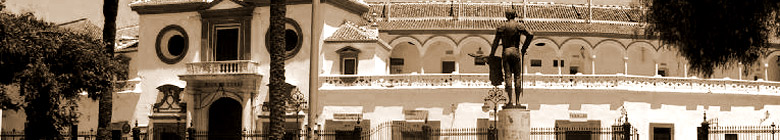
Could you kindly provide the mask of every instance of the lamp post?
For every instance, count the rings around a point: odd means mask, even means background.
[[[298,125],[296,128],[296,134],[301,134],[298,132],[302,129],[300,129],[299,118],[298,113],[301,111],[306,110],[308,109],[306,97],[302,94],[298,88],[294,88],[291,92],[291,96],[288,100],[289,105],[288,107],[293,110],[295,111],[296,125]]]
[[[482,107],[485,111],[490,109],[491,107],[489,103],[492,103],[492,108],[495,114],[493,115],[494,117],[494,121],[491,127],[496,127],[498,105],[502,103],[507,101],[507,97],[505,97],[503,91],[498,86],[494,86],[493,88],[489,90],[488,95],[484,97],[484,101],[485,101],[484,105]]]

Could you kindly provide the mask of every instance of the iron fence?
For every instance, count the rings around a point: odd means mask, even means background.
[[[635,128],[630,127],[616,126],[611,127],[565,127],[543,128],[531,128],[531,140],[572,140],[570,139],[579,140],[638,140],[639,136]]]
[[[0,132],[0,140],[24,140],[25,135],[24,131],[21,131],[14,130],[10,131],[4,131]],[[81,131],[76,135],[77,139],[82,140],[92,140],[96,139],[97,132],[95,131]],[[70,133],[61,133],[61,136],[63,136],[63,138],[68,140],[72,137]]]
[[[411,127],[389,126],[383,126],[381,125],[370,129],[338,130],[318,130],[313,132],[313,136],[320,140],[496,140],[498,130],[490,128],[458,128],[438,129],[427,127],[421,127],[417,128]],[[531,128],[531,140],[568,140],[572,139],[583,140],[638,140],[639,136],[635,128],[619,126],[611,127],[565,127],[543,128]],[[209,133],[206,131],[198,131],[190,135],[191,140],[200,140],[213,139],[216,137],[226,138],[231,137],[246,140],[266,140],[271,135],[266,131],[245,131],[228,136],[223,134],[209,138]],[[286,130],[284,137],[285,140],[297,140],[309,137],[308,131],[304,130]]]
[[[717,126],[709,127],[708,140],[767,140],[774,140],[780,138],[776,135],[777,129],[774,125],[770,126]]]

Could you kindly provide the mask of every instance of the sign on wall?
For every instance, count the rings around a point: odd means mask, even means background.
[[[586,120],[588,118],[588,114],[583,112],[570,112],[570,119],[579,119]]]
[[[342,121],[356,121],[362,119],[362,113],[334,113],[333,115],[333,119],[335,120]]]
[[[427,119],[428,111],[426,110],[404,110],[405,120],[423,120]]]

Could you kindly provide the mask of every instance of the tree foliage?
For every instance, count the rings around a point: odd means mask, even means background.
[[[4,12],[0,12],[0,71],[0,86],[4,88],[8,85],[18,86],[18,93],[22,100],[17,104],[2,102],[3,108],[17,105],[25,110],[28,123],[25,129],[26,139],[62,139],[60,132],[64,130],[64,126],[71,123],[62,103],[68,100],[76,99],[80,93],[86,93],[94,100],[103,92],[112,92],[111,77],[121,65],[110,55],[105,53],[103,41],[98,38],[84,33],[58,27],[51,23],[40,20],[30,13],[18,15]],[[2,94],[0,98],[9,99],[6,94]]]
[[[777,36],[778,18],[778,10],[780,10],[780,1],[770,0],[653,0],[649,3],[646,15],[648,26],[647,34],[658,36],[661,41],[675,49],[688,60],[692,71],[704,77],[711,77],[715,68],[728,68],[739,62],[748,66],[754,64],[770,46],[769,39]]]

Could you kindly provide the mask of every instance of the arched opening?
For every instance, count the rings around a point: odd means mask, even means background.
[[[423,69],[425,73],[451,73],[455,71],[455,67],[454,48],[455,47],[442,41],[438,41],[433,43],[426,47],[427,48],[421,60],[423,64]]]
[[[524,63],[523,69],[528,71],[524,73],[528,73],[532,74],[534,73],[551,74],[558,74],[558,67],[560,67],[558,55],[557,50],[558,46],[552,40],[546,39],[535,39],[528,48],[525,58]],[[545,44],[539,44],[543,42]]]
[[[491,49],[490,44],[485,41],[481,39],[473,39],[473,41],[467,41],[463,43],[459,44],[460,52],[457,56],[457,62],[459,65],[459,73],[489,73],[489,68],[485,61],[480,60],[473,57],[469,56],[469,54],[482,55],[486,56],[490,54]],[[495,54],[500,54],[499,52]],[[496,49],[499,50],[501,49]]]
[[[573,75],[578,73],[587,74],[591,74],[591,60],[592,62],[590,46],[586,42],[581,41],[569,43],[562,45],[561,49],[562,53],[561,58],[563,66],[562,67],[562,74],[571,74]]]
[[[656,67],[655,64],[656,64],[654,56],[655,54],[655,50],[650,44],[644,43],[636,43],[633,45],[629,46],[627,50],[628,62],[628,67],[627,67],[629,75],[654,76],[657,72],[655,71]],[[666,70],[669,64],[665,64],[662,68],[659,63],[659,75],[666,75]]]
[[[611,75],[619,73],[624,73],[624,64],[625,66],[624,59],[624,52],[622,48],[622,45],[617,42],[613,41],[607,41],[596,46],[595,50],[597,58],[595,58],[596,74],[606,74]]]
[[[208,140],[241,140],[241,123],[242,107],[240,103],[235,100],[228,98],[221,98],[212,103],[209,109],[209,125]]]
[[[400,43],[394,47],[390,56],[390,74],[399,74],[416,73],[420,73],[420,68],[421,66],[420,61],[420,57],[419,52],[415,44],[411,42],[406,43]]]

